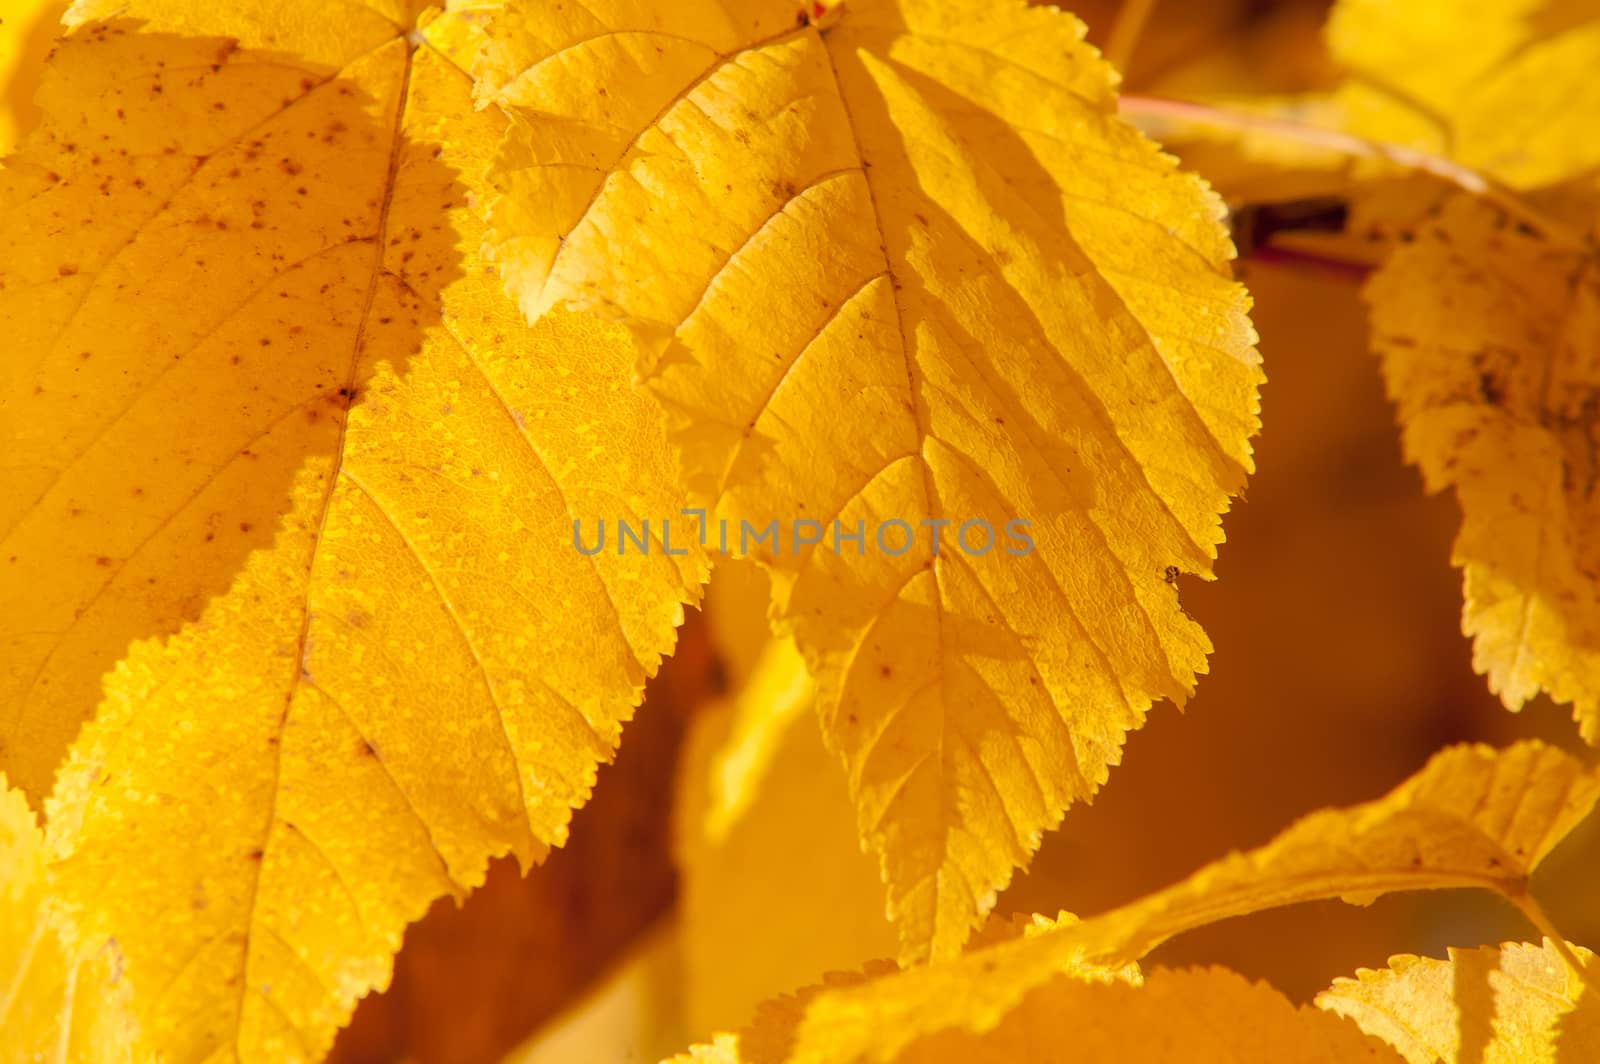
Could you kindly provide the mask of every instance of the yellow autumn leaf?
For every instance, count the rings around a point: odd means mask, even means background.
[[[1223,108],[1188,107],[1186,112],[1244,139],[1260,134],[1382,162],[1349,188],[1351,245],[1385,241],[1366,295],[1372,306],[1373,339],[1403,429],[1408,457],[1421,468],[1429,490],[1454,489],[1464,517],[1452,560],[1465,571],[1463,628],[1474,640],[1474,666],[1513,711],[1541,691],[1570,704],[1587,741],[1600,743],[1600,591],[1600,546],[1587,531],[1595,522],[1590,496],[1600,449],[1588,435],[1594,404],[1595,290],[1592,237],[1600,212],[1594,115],[1600,112],[1600,26],[1593,3],[1549,5],[1528,0],[1491,0],[1469,6],[1437,0],[1397,4],[1374,0],[1339,0],[1328,22],[1326,38],[1348,76],[1310,124],[1300,125]],[[1374,180],[1389,164],[1424,172],[1439,180]],[[1289,168],[1308,165],[1305,151]],[[1318,239],[1319,251],[1340,247]]]
[[[1536,187],[1591,173],[1600,163],[1600,144],[1593,135],[1594,114],[1600,113],[1600,83],[1593,75],[1600,62],[1600,24],[1592,2],[1552,3],[1547,0],[1488,0],[1465,5],[1451,0],[1338,0],[1325,31],[1333,56],[1350,74],[1338,93],[1348,130],[1374,139],[1428,150],[1517,187]]]
[[[1078,926],[1068,935],[1094,960],[1136,959],[1175,934],[1228,917],[1313,899],[1337,897],[1362,905],[1389,891],[1469,887],[1491,889],[1523,904],[1528,877],[1554,846],[1588,816],[1600,794],[1600,774],[1561,750],[1530,741],[1499,751],[1482,746],[1456,746],[1434,756],[1423,769],[1382,799],[1348,809],[1318,811],[1296,822],[1263,847],[1216,861],[1180,883]]]
[[[1232,89],[1189,101],[1136,96],[1127,107],[1146,129],[1184,143],[1183,158],[1236,199],[1288,199],[1297,194],[1337,194],[1351,198],[1354,211],[1394,206],[1387,178],[1399,171],[1423,171],[1483,194],[1499,194],[1501,184],[1528,190],[1590,176],[1600,160],[1591,129],[1600,98],[1592,71],[1600,61],[1600,25],[1588,0],[1556,6],[1540,0],[1487,0],[1469,5],[1443,0],[1391,3],[1386,0],[1341,0],[1333,5],[1323,36],[1341,77],[1329,91],[1287,96],[1245,96]]]
[[[172,632],[226,586],[249,551],[270,545],[277,520],[289,509],[290,481],[306,456],[331,452],[342,437],[343,411],[381,357],[401,367],[426,325],[421,307],[457,269],[451,232],[419,202],[401,232],[409,265],[380,291],[370,270],[387,187],[397,89],[385,83],[395,57],[365,54],[393,36],[393,25],[366,8],[331,9],[320,27],[292,4],[249,18],[217,12],[213,19],[305,54],[299,65],[245,53],[223,32],[183,38],[164,31],[188,29],[179,3],[133,11],[149,20],[143,33],[129,34],[127,23],[82,30],[59,48],[40,98],[51,119],[0,174],[1,315],[8,322],[14,355],[0,369],[5,463],[0,511],[0,633],[0,762],[29,793],[44,794],[68,743],[99,700],[101,679],[135,638]],[[438,208],[461,195],[449,168],[418,150],[406,168],[420,194],[429,185]],[[369,349],[368,368],[355,372],[349,351],[357,342]],[[360,63],[348,78],[329,80],[343,60]],[[370,289],[372,327],[362,320]]]
[[[1174,934],[1231,917],[1296,902],[1337,897],[1362,904],[1387,891],[1467,887],[1494,889],[1537,913],[1525,890],[1527,878],[1547,853],[1589,813],[1600,794],[1600,774],[1559,750],[1529,740],[1498,752],[1482,746],[1457,746],[1435,756],[1421,771],[1383,798],[1355,807],[1313,813],[1258,849],[1224,858],[1170,887],[1091,919],[1039,922],[1021,937],[967,952],[953,962],[914,968],[819,991],[786,1013],[780,1029],[769,1013],[765,1038],[784,1049],[762,1063],[856,1060],[890,1061],[916,1041],[951,1029],[982,1033],[998,1026],[1026,996],[1066,971],[1095,971],[1133,961]]]
[[[1465,571],[1464,631],[1474,639],[1474,666],[1514,711],[1541,691],[1572,705],[1585,738],[1600,743],[1600,658],[1593,647],[1600,630],[1600,548],[1588,534],[1597,447],[1586,435],[1592,405],[1595,285],[1590,233],[1600,212],[1592,175],[1600,161],[1591,127],[1600,99],[1593,71],[1600,62],[1600,26],[1590,4],[1552,6],[1525,0],[1495,0],[1473,5],[1340,0],[1327,23],[1327,41],[1348,75],[1330,106],[1339,135],[1355,134],[1382,151],[1414,151],[1411,160],[1483,201],[1428,192],[1425,184],[1358,186],[1352,220],[1368,235],[1402,235],[1368,286],[1374,341],[1403,428],[1408,457],[1420,466],[1430,491],[1454,488],[1465,518],[1452,560]]]
[[[693,697],[685,692],[699,648],[693,628],[680,631],[672,665],[652,680],[613,763],[598,770],[592,798],[573,815],[568,841],[537,867],[525,870],[509,857],[492,861],[485,879],[464,902],[447,895],[436,900],[423,918],[407,927],[388,988],[363,999],[324,1060],[329,1064],[371,1064],[375,1061],[497,1061],[532,1032],[557,1021],[672,908],[677,880],[672,854],[670,801],[674,762]],[[686,1031],[662,1050],[676,1049],[689,1039]]]
[[[952,955],[1070,803],[1093,795],[1154,698],[1184,699],[1210,646],[1177,603],[1177,573],[1210,574],[1222,512],[1247,475],[1261,374],[1217,199],[1117,117],[1112,76],[1070,15],[1012,0],[852,0],[798,21],[792,0],[647,4],[608,0],[580,7],[511,3],[492,12],[479,89],[515,116],[495,168],[494,240],[505,280],[531,317],[568,303],[622,318],[645,343],[644,375],[675,419],[692,491],[708,505],[707,539],[772,567],[777,627],[795,638],[816,677],[827,741],[845,762],[863,837],[880,856],[904,960]]]
[[[1433,492],[1453,487],[1464,517],[1452,558],[1464,571],[1464,630],[1474,638],[1474,665],[1509,707],[1517,709],[1542,690],[1560,702],[1571,702],[1585,739],[1600,743],[1600,538],[1594,535],[1600,513],[1595,497],[1597,449],[1589,429],[1600,393],[1600,278],[1590,253],[1558,246],[1509,222],[1494,206],[1459,196],[1411,243],[1400,247],[1368,284],[1372,339],[1403,429],[1406,451]]]
[[[1185,161],[1218,185],[1233,202],[1257,202],[1306,195],[1336,195],[1348,201],[1350,239],[1289,232],[1277,243],[1325,259],[1376,266],[1397,225],[1406,238],[1435,214],[1450,185],[1492,199],[1520,221],[1576,246],[1594,213],[1591,208],[1573,229],[1533,210],[1509,189],[1538,190],[1572,180],[1590,182],[1600,159],[1591,129],[1600,97],[1592,72],[1600,62],[1600,23],[1590,0],[1559,4],[1535,0],[1486,0],[1468,5],[1444,0],[1391,3],[1386,0],[1341,0],[1333,5],[1323,36],[1341,77],[1328,91],[1292,96],[1244,96],[1231,85],[1203,100],[1133,97],[1124,109],[1155,135],[1176,140]],[[1403,180],[1407,173],[1432,175],[1432,182]]]
[[[48,836],[57,888],[82,921],[88,943],[116,940],[142,1029],[168,1060],[317,1060],[360,995],[385,984],[402,931],[436,897],[478,884],[489,857],[510,851],[527,865],[564,840],[572,807],[582,803],[704,574],[702,556],[584,556],[571,547],[573,516],[600,507],[655,513],[677,501],[662,419],[626,383],[631,350],[621,330],[567,315],[529,331],[480,257],[480,176],[504,119],[471,106],[471,24],[448,16],[415,28],[404,11],[306,1],[240,6],[169,0],[115,4],[115,20],[85,22],[59,47],[44,94],[46,122],[0,176],[0,316],[19,355],[4,365],[3,660],[5,759],[41,791],[67,741],[100,700],[100,675],[121,659],[49,802]]]
[[[1441,2],[1393,5],[1364,0],[1340,0],[1327,26],[1330,45],[1352,75],[1340,94],[1350,129],[1370,137],[1419,145],[1497,181],[1540,192],[1531,204],[1489,186],[1481,203],[1458,196],[1416,227],[1415,242],[1399,247],[1368,285],[1374,341],[1405,436],[1408,457],[1420,467],[1430,491],[1453,487],[1464,517],[1452,560],[1465,571],[1463,629],[1474,638],[1474,666],[1513,710],[1541,691],[1572,705],[1586,740],[1600,743],[1600,659],[1593,642],[1600,631],[1600,546],[1589,534],[1597,448],[1587,429],[1595,401],[1596,293],[1593,257],[1586,238],[1600,214],[1592,178],[1600,158],[1591,129],[1600,96],[1593,72],[1600,60],[1600,24],[1589,4],[1553,6],[1522,0],[1495,0],[1469,8]]]
[[[122,978],[122,956],[113,942],[81,955],[76,930],[52,897],[43,835],[24,796],[0,775],[0,1064],[33,1064],[50,1059],[95,1064],[128,1064],[148,1057],[138,1046],[128,1007],[128,982]]]
[[[1406,956],[1391,957],[1387,970],[1361,970],[1354,979],[1339,979],[1316,999],[1321,1008],[1353,1020],[1362,1029],[1393,1045],[1409,1064],[1557,1064],[1600,1059],[1600,1010],[1595,993],[1548,939],[1540,946],[1522,943],[1449,952],[1449,960]],[[1585,965],[1594,965],[1594,955],[1586,949],[1568,947]]]
[[[1359,1059],[1374,1064],[1399,1063],[1399,1055],[1351,1023],[1309,1007],[1296,1007],[1276,989],[1221,968],[1177,970],[1158,968],[1140,980],[1093,980],[1061,974],[1034,991],[995,1028],[986,1032],[947,1031],[918,1041],[889,1059],[898,1064],[1007,1064],[1018,1061],[1069,1064],[1274,1064],[1289,1061],[1306,1064],[1342,1064]],[[759,1026],[744,1036],[727,1036],[675,1058],[675,1064],[752,1064],[774,1060],[766,1051],[773,1043]],[[852,1058],[820,1055],[785,1059],[837,1062]]]
[[[1122,1064],[1275,1064],[1286,1061],[1337,1064],[1358,1060],[1379,1064],[1398,1060],[1354,1026],[1307,1007],[1296,1007],[1276,989],[1221,968],[1177,970],[1155,969],[1140,985],[1060,976],[1029,996],[990,1033],[945,1032],[914,1045],[896,1059],[904,1064],[1000,1064],[1017,1061]]]

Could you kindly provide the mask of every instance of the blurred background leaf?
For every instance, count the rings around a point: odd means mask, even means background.
[[[68,0],[0,0],[0,156],[8,154],[20,138],[30,130],[37,119],[33,96],[43,70],[45,59],[58,28],[61,16],[68,6]]]

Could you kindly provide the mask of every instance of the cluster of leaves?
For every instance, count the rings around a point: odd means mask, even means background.
[[[773,632],[727,711],[734,742],[687,758],[724,786],[698,817],[714,832],[734,819],[740,765],[797,757],[789,725],[815,711],[824,741],[794,763],[843,771],[838,804],[875,860],[900,960],[771,1003],[748,1029],[692,1048],[681,1060],[1587,1059],[1600,1050],[1589,953],[1564,941],[1527,890],[1530,873],[1600,798],[1600,773],[1540,743],[1448,749],[1384,799],[1303,819],[1270,843],[1107,914],[974,929],[1070,805],[1092,797],[1153,702],[1190,693],[1211,645],[1177,600],[1180,575],[1210,577],[1223,513],[1251,470],[1261,370],[1221,198],[1119,115],[1115,75],[1070,14],[1013,0],[479,2],[441,10],[412,1],[77,0],[44,70],[36,126],[0,169],[0,311],[12,353],[0,368],[0,770],[0,1016],[7,1059],[320,1060],[361,997],[387,985],[404,930],[438,897],[469,893],[503,853],[529,867],[560,845],[716,562],[688,510],[704,525],[1030,523],[1031,554],[762,548]],[[1584,739],[1600,741],[1600,547],[1587,536],[1596,457],[1593,141],[1597,13],[1544,25],[1530,3],[1495,0],[1496,32],[1344,0],[1329,31],[1350,83],[1319,101],[1258,101],[1236,113],[1230,145],[1248,155],[1258,134],[1286,142],[1251,170],[1332,186],[1372,217],[1386,256],[1370,283],[1375,339],[1413,457],[1432,487],[1455,486],[1466,517],[1457,549],[1479,668],[1513,709],[1540,690],[1574,705]],[[1141,971],[1146,952],[1183,930],[1276,905],[1449,886],[1489,888],[1522,908],[1545,941],[1419,959],[1336,983],[1308,1010],[1226,971]],[[648,521],[657,550],[572,550],[573,521]],[[1457,1023],[1491,999],[1493,1025]]]

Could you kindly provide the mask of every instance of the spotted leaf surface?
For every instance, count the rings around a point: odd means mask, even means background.
[[[360,995],[385,984],[404,927],[441,894],[466,892],[500,852],[533,862],[564,841],[571,809],[584,801],[704,574],[701,556],[586,556],[571,548],[573,514],[583,508],[658,511],[675,498],[662,419],[626,384],[630,349],[620,329],[568,315],[529,331],[481,259],[480,175],[504,121],[471,105],[471,25],[353,4],[210,5],[154,2],[80,11],[45,86],[46,123],[5,169],[3,313],[24,356],[5,363],[5,758],[39,790],[79,722],[90,715],[49,800],[48,842],[57,891],[93,941],[118,943],[141,1029],[169,1060],[316,1060]]]

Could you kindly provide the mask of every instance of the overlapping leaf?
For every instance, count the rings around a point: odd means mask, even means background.
[[[249,550],[269,545],[300,460],[334,450],[351,392],[367,382],[351,372],[350,350],[360,340],[399,364],[421,334],[420,299],[369,337],[362,323],[389,166],[396,93],[392,57],[363,54],[391,33],[381,16],[351,12],[328,27],[349,41],[347,54],[287,64],[239,52],[233,39],[128,33],[131,22],[87,28],[60,46],[42,96],[50,120],[4,170],[0,304],[11,354],[0,371],[5,462],[0,519],[0,640],[0,762],[30,793],[43,794],[71,738],[99,701],[101,679],[136,637],[172,632],[222,590]],[[431,228],[419,272],[451,268],[448,244]],[[324,64],[360,57],[361,69],[334,85]],[[448,170],[429,161],[439,196],[450,195]],[[365,180],[335,180],[346,167]]]
[[[503,121],[470,105],[471,26],[449,16],[414,28],[408,10],[337,4],[220,5],[155,0],[105,5],[128,17],[85,22],[59,47],[45,92],[46,124],[0,176],[0,299],[16,358],[5,361],[4,658],[7,757],[39,790],[62,746],[99,700],[99,676],[125,652],[50,801],[49,842],[60,892],[78,910],[90,943],[116,939],[143,1030],[169,1059],[315,1060],[360,995],[385,982],[402,929],[436,897],[477,883],[490,856],[511,850],[527,863],[563,841],[572,806],[582,803],[702,576],[701,556],[584,556],[571,548],[572,516],[594,508],[654,512],[673,504],[673,469],[659,416],[626,385],[629,347],[619,331],[565,315],[529,332],[482,261],[479,178]]]
[[[1346,125],[1353,131],[1378,140],[1426,149],[1518,187],[1539,187],[1590,173],[1600,164],[1600,145],[1592,135],[1594,116],[1600,112],[1600,85],[1592,75],[1600,61],[1600,11],[1590,2],[1552,3],[1541,0],[1493,0],[1465,5],[1446,0],[1419,0],[1399,5],[1379,0],[1339,0],[1329,20],[1327,35],[1332,53],[1351,75],[1338,94]]]
[[[21,790],[12,789],[0,775],[0,1063],[31,1064],[49,1059],[97,1064],[126,1064],[149,1057],[138,1045],[128,1006],[128,982],[122,978],[122,956],[113,942],[81,955],[75,928],[52,897],[43,836]]]
[[[706,677],[692,669],[704,652],[695,630],[681,630],[672,665],[647,684],[643,703],[630,723],[614,762],[598,770],[592,797],[574,814],[567,842],[536,868],[524,869],[508,858],[493,861],[483,882],[466,900],[439,897],[423,918],[408,927],[387,989],[363,999],[326,1058],[328,1064],[369,1064],[376,1061],[498,1061],[532,1033],[561,1022],[591,998],[596,985],[671,910],[678,888],[672,860],[670,798],[674,765],[687,717]],[[682,1036],[669,1039],[652,1060],[683,1045]]]
[[[1480,746],[1451,747],[1387,796],[1361,806],[1320,812],[1299,821],[1262,848],[1224,858],[1165,890],[1089,920],[1041,921],[1020,938],[969,952],[954,962],[912,969],[819,990],[751,1031],[773,1050],[755,1058],[767,1063],[894,1059],[917,1041],[949,1031],[993,1031],[1026,997],[1066,972],[1090,973],[1136,959],[1174,933],[1273,906],[1334,896],[1364,903],[1386,891],[1479,886],[1523,900],[1528,875],[1558,842],[1589,813],[1600,794],[1600,774],[1560,751],[1531,741],[1498,752]]]
[[[1260,849],[1220,859],[1178,884],[1086,923],[1070,935],[1095,959],[1135,959],[1175,934],[1228,917],[1308,900],[1337,897],[1359,905],[1394,890],[1479,887],[1521,900],[1530,874],[1556,844],[1588,816],[1600,794],[1600,775],[1560,750],[1529,741],[1498,752],[1482,746],[1457,746],[1435,756],[1419,773],[1380,800],[1348,809],[1321,811],[1301,819]]]
[[[1447,961],[1406,955],[1392,958],[1387,970],[1363,970],[1353,979],[1341,979],[1316,999],[1319,1007],[1354,1020],[1362,1029],[1391,1043],[1410,1064],[1555,1064],[1600,1059],[1600,1012],[1594,992],[1548,939],[1542,946],[1518,943],[1468,950],[1451,950]],[[1573,949],[1584,965],[1594,965],[1594,955],[1587,950]]]
[[[1393,256],[1368,285],[1373,340],[1404,429],[1406,452],[1420,466],[1429,490],[1455,489],[1464,517],[1452,559],[1465,570],[1464,629],[1475,638],[1474,664],[1512,709],[1543,690],[1572,706],[1586,739],[1600,743],[1600,539],[1593,534],[1600,516],[1595,487],[1600,478],[1600,274],[1592,254],[1555,245],[1512,224],[1493,206],[1460,197]]]
[[[1154,698],[1182,699],[1204,664],[1207,640],[1177,606],[1174,575],[1210,572],[1221,512],[1245,480],[1260,372],[1216,199],[1116,117],[1111,75],[1069,15],[1012,1],[850,0],[813,21],[789,2],[649,4],[611,0],[581,6],[507,3],[492,19],[481,88],[517,116],[496,167],[495,239],[505,279],[532,317],[563,303],[600,309],[626,320],[646,343],[649,383],[676,417],[692,486],[709,504],[708,536],[773,567],[778,626],[793,634],[817,677],[827,738],[846,763],[863,836],[881,856],[905,959],[951,954],[1069,803],[1092,795]],[[1012,551],[1000,531],[1012,519],[1030,522],[1034,550]],[[778,542],[750,543],[744,526],[777,529]],[[796,543],[807,520],[821,530],[821,544]]]
[[[1296,1008],[1278,990],[1223,969],[1156,970],[1144,979],[1089,979],[1062,974],[1033,992],[994,1029],[981,1034],[949,1030],[919,1041],[891,1058],[897,1064],[1000,1064],[1023,1060],[1048,1064],[1269,1064],[1281,1061],[1334,1064],[1358,1060],[1379,1064],[1399,1063],[1400,1056],[1351,1024],[1311,1008]],[[676,1064],[760,1064],[774,1060],[758,1026],[745,1043],[729,1035],[676,1058]],[[844,1057],[804,1058],[837,1061]]]
[[[1600,452],[1593,428],[1600,407],[1595,259],[1586,239],[1600,216],[1592,178],[1600,159],[1590,132],[1600,99],[1592,73],[1600,59],[1600,12],[1585,4],[1557,6],[1500,0],[1466,9],[1443,3],[1395,5],[1343,0],[1329,23],[1329,42],[1355,75],[1344,91],[1351,127],[1371,137],[1417,143],[1487,176],[1522,188],[1543,188],[1542,217],[1509,195],[1492,195],[1493,203],[1450,202],[1417,228],[1415,243],[1400,247],[1370,283],[1374,339],[1405,434],[1408,456],[1420,466],[1430,489],[1454,488],[1465,518],[1453,560],[1465,570],[1464,629],[1475,638],[1474,665],[1513,710],[1541,691],[1572,705],[1586,739],[1600,743],[1600,592],[1600,546],[1593,535],[1593,489]],[[1422,62],[1397,62],[1400,55],[1425,56]]]
[[[1591,495],[1600,453],[1596,436],[1595,226],[1600,217],[1599,158],[1591,128],[1600,103],[1593,71],[1600,62],[1600,9],[1589,3],[1550,5],[1524,0],[1497,0],[1473,5],[1340,0],[1328,24],[1328,43],[1349,74],[1321,116],[1338,130],[1302,129],[1305,144],[1343,144],[1368,157],[1431,173],[1449,182],[1362,182],[1349,189],[1358,236],[1392,241],[1367,290],[1377,348],[1405,436],[1407,453],[1433,490],[1453,488],[1465,516],[1453,559],[1465,572],[1464,630],[1475,639],[1474,664],[1512,710],[1542,691],[1571,704],[1586,739],[1600,742],[1600,598],[1596,591],[1600,562]],[[1241,130],[1253,128],[1248,115],[1232,115]],[[1296,136],[1262,122],[1267,136]]]
[[[1384,1064],[1398,1059],[1354,1026],[1307,1007],[1295,1007],[1279,991],[1264,983],[1253,983],[1224,968],[1180,970],[1155,969],[1138,986],[1114,980],[1093,981],[1062,975],[1030,995],[993,1031],[983,1034],[948,1031],[912,1046],[897,1059],[905,1064],[994,1064],[1016,1061],[1121,1064],[1269,1064],[1281,1061],[1339,1064],[1355,1060]]]
[[[1397,4],[1379,0],[1341,0],[1333,6],[1324,38],[1343,75],[1331,90],[1294,96],[1226,97],[1216,107],[1157,100],[1138,101],[1140,118],[1165,134],[1169,128],[1226,143],[1233,150],[1183,152],[1203,173],[1249,203],[1321,194],[1352,194],[1358,211],[1395,205],[1394,191],[1382,179],[1398,170],[1423,169],[1482,188],[1496,181],[1520,189],[1540,188],[1591,175],[1600,162],[1600,151],[1590,133],[1600,97],[1591,73],[1600,60],[1600,10],[1587,0],[1558,4],[1535,0],[1489,0],[1468,5],[1439,0]]]

